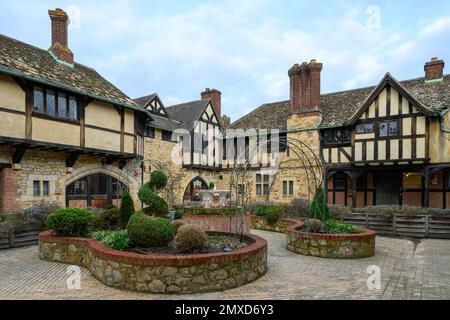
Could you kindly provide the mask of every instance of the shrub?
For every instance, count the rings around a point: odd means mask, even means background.
[[[354,225],[344,223],[340,221],[334,220],[333,221],[332,219],[325,222],[325,227],[328,233],[337,234],[358,233],[360,233],[364,230]]]
[[[0,222],[6,221],[6,214],[2,213],[0,213]]]
[[[352,214],[352,208],[344,206],[334,205],[329,205],[329,209],[331,217],[336,218],[342,218],[344,217]]]
[[[178,220],[181,219],[184,212],[183,210],[176,210],[173,217],[174,220]]]
[[[148,206],[144,209],[145,214],[152,215],[158,217],[167,217],[169,209],[167,202],[156,194],[155,191],[167,184],[167,178],[163,172],[159,171],[154,171],[151,176],[151,180],[142,186],[138,192],[138,196],[141,201]]]
[[[38,204],[36,204],[29,208],[25,209],[19,213],[22,224],[38,224],[42,226],[44,225],[47,218],[49,214],[61,208],[61,206],[57,204],[52,203],[48,203],[43,201]]]
[[[270,224],[275,224],[280,218],[284,212],[283,208],[281,207],[269,207],[265,215],[265,217],[266,221]]]
[[[142,247],[151,247],[167,245],[174,238],[174,229],[169,220],[162,218],[150,217],[139,212],[132,215],[129,220],[127,227],[128,235],[135,245]]]
[[[120,216],[121,222],[123,226],[126,226],[132,214],[134,214],[135,210],[134,202],[132,198],[129,193],[125,193],[123,197],[122,197],[120,209]]]
[[[101,213],[94,215],[94,219],[93,226],[96,230],[115,230],[119,228],[120,228],[121,221],[120,216],[120,212],[118,208],[113,208],[111,209],[106,209],[101,212]]]
[[[258,205],[255,210],[255,214],[258,216],[262,217],[266,216],[267,212],[269,211],[269,207],[266,205]]]
[[[309,204],[309,199],[305,198],[294,198],[290,203],[290,204],[285,207],[285,209],[287,216],[292,217],[308,217]]]
[[[131,246],[131,241],[128,235],[127,230],[121,230],[119,231],[97,231],[91,233],[91,237],[100,241],[106,246],[113,249],[120,251],[127,251]]]
[[[163,189],[166,187],[168,180],[168,179],[165,173],[161,171],[157,170],[151,173],[149,185],[151,189],[156,191],[159,190]]]
[[[323,189],[319,187],[316,191],[314,198],[309,209],[309,218],[314,219],[318,219],[323,222],[324,222],[330,219],[330,215],[328,205],[326,201],[324,196]]]
[[[210,182],[209,187],[210,190],[214,190],[215,186],[216,185],[212,182]]]
[[[174,227],[175,234],[177,233],[179,228],[184,225],[186,224],[182,221],[180,220],[176,220],[172,222],[172,226]]]
[[[199,226],[195,225],[184,225],[179,228],[174,241],[175,246],[179,251],[184,252],[192,252],[196,250],[200,249],[204,247],[207,241],[207,235],[205,231]]]
[[[63,209],[60,209],[48,215],[46,222],[46,227],[53,230],[56,236],[77,237],[83,237],[87,235],[88,229],[93,220],[93,216],[92,213],[84,209],[74,208],[67,208]]]
[[[316,219],[308,219],[306,222],[305,228],[306,232],[315,233],[319,233],[324,229],[324,225],[320,220]]]

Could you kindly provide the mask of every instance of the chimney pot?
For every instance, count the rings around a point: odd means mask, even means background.
[[[57,59],[58,62],[62,62],[70,65],[74,65],[74,59],[72,51],[68,48],[68,26],[70,21],[68,16],[66,12],[59,8],[54,9],[56,10],[49,10],[48,12],[51,20],[52,36],[52,42],[51,46],[49,50],[53,56]]]
[[[310,63],[304,62],[300,66],[296,64],[289,70],[290,84],[290,96],[291,110],[294,112],[306,112],[317,111],[320,106],[320,76],[323,65],[315,59],[311,59]]]

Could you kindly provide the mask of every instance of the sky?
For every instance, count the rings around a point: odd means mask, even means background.
[[[287,73],[292,64],[316,59],[324,65],[322,72],[322,94],[377,84],[387,71],[399,80],[424,76],[423,64],[435,56],[450,62],[450,1],[424,1],[404,0],[380,1],[238,0],[202,1],[198,0],[135,1],[120,0],[104,1],[0,0],[0,33],[45,49],[50,47],[50,22],[47,9],[60,8],[68,11],[72,21],[69,32],[69,44],[77,62],[92,67],[129,96],[135,98],[157,92],[166,106],[200,99],[200,93],[206,88],[214,88],[222,91],[222,113],[236,120],[262,104],[289,99],[289,79]]]

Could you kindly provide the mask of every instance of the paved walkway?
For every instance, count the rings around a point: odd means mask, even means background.
[[[82,277],[81,290],[70,290],[66,288],[67,265],[42,261],[38,259],[37,246],[10,250],[0,251],[0,299],[216,299],[397,299],[450,299],[450,240],[437,240],[429,239],[416,242],[400,239],[377,237],[376,254],[373,258],[354,260],[332,260],[302,256],[285,250],[285,235],[261,231],[253,232],[267,239],[269,243],[269,252],[268,257],[269,271],[264,277],[248,285],[223,292],[180,296],[147,294],[123,291],[105,286],[93,278],[86,269],[82,269]],[[366,285],[369,275],[366,268],[374,265],[379,266],[381,271],[381,290],[368,290]]]

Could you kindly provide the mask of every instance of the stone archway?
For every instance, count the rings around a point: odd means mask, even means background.
[[[183,197],[183,202],[196,202],[201,201],[197,192],[199,190],[203,190],[208,189],[208,185],[206,181],[201,177],[197,176],[189,182],[189,183],[185,189]]]

